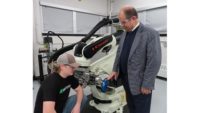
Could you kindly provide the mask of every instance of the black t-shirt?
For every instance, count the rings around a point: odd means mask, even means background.
[[[66,78],[62,78],[58,73],[53,73],[48,76],[48,77],[42,84],[39,89],[36,100],[35,106],[34,113],[42,113],[43,109],[43,101],[54,101],[55,103],[55,109],[57,113],[62,113],[65,103],[69,95],[70,88],[76,89],[77,88],[79,84],[77,79],[73,76],[70,76]]]

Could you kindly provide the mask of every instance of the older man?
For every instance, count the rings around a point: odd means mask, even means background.
[[[154,89],[155,79],[160,67],[161,63],[161,48],[160,44],[159,33],[153,29],[145,26],[138,20],[138,16],[137,12],[134,7],[130,6],[125,6],[120,9],[120,11],[118,17],[121,24],[125,31],[121,38],[116,56],[113,68],[113,72],[111,74],[107,79],[114,79],[121,78],[126,94],[127,102],[130,113],[150,113],[150,111],[152,91]]]

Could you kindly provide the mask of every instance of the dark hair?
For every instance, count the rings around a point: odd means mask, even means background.
[[[137,12],[135,8],[129,8],[125,10],[124,9],[124,13],[126,17],[126,19],[130,19],[132,16],[136,16],[138,19],[138,15]]]

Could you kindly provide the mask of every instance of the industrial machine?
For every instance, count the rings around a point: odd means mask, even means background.
[[[108,35],[96,37],[92,37],[92,36],[97,30],[106,25],[113,25],[111,24],[116,23],[120,20],[116,19],[118,18],[112,19],[105,18],[97,24],[83,39],[76,43],[67,46],[60,49],[51,56],[48,62],[49,64],[57,59],[59,55],[60,55],[68,51],[73,49],[74,51],[74,55],[77,62],[80,63],[80,66],[76,71],[74,76],[79,79],[80,85],[81,83],[83,87],[90,86],[93,99],[89,102],[91,106],[93,106],[97,109],[103,113],[111,113],[115,112],[119,113],[123,113],[123,108],[126,104],[125,96],[125,92],[122,85],[121,85],[120,81],[110,81],[106,80],[106,79],[112,71],[112,69],[118,45],[119,40],[119,36],[121,35],[123,31],[117,31],[116,33]]]

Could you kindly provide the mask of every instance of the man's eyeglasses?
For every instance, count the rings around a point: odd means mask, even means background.
[[[129,21],[131,20],[129,19],[127,19],[123,21],[120,21],[120,25],[124,25],[125,24]]]
[[[122,21],[120,21],[120,25],[124,25],[132,19],[136,19],[138,17],[134,16],[131,16],[131,17]]]

